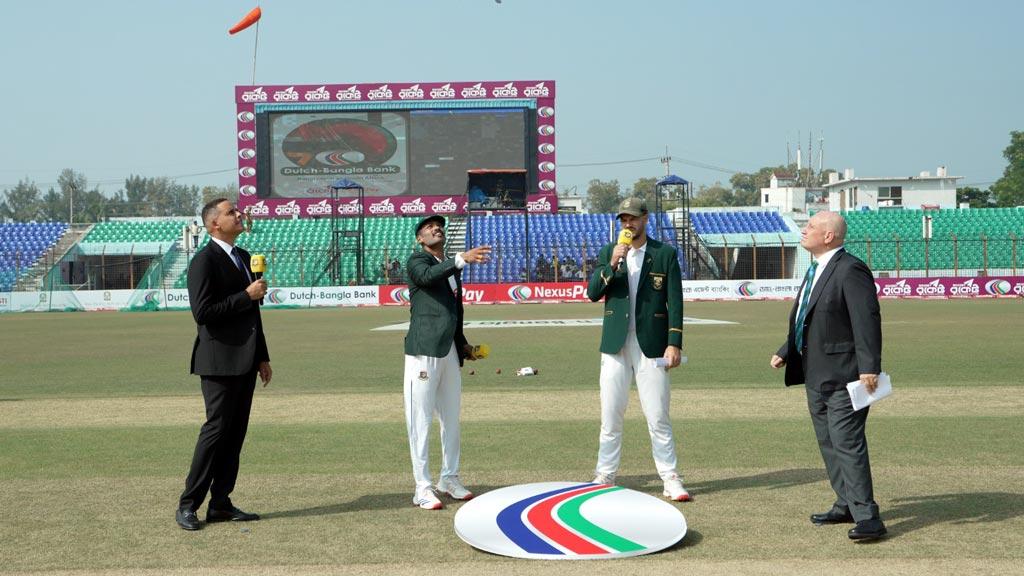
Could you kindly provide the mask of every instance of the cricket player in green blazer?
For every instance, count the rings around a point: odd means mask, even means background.
[[[655,465],[664,485],[663,495],[673,501],[689,501],[690,497],[677,470],[677,461],[672,426],[669,418],[670,384],[668,370],[679,365],[681,359],[683,312],[681,274],[676,248],[647,237],[648,209],[642,198],[628,198],[621,203],[617,217],[623,229],[633,234],[631,240],[620,235],[620,242],[604,246],[598,255],[598,263],[588,285],[588,297],[593,301],[604,300],[600,377],[601,425],[598,458],[593,483],[614,484],[621,457],[624,412],[627,406],[631,381],[635,379],[642,408],[647,420]]]
[[[449,258],[444,253],[445,237],[445,219],[437,214],[421,219],[416,228],[416,241],[423,249],[410,256],[406,265],[411,306],[409,330],[405,338],[404,401],[415,488],[413,504],[427,510],[441,509],[443,505],[434,492],[429,467],[429,434],[433,413],[437,414],[440,425],[442,465],[437,490],[457,500],[470,500],[474,495],[463,486],[459,478],[461,383],[460,368],[464,360],[475,360],[474,347],[468,343],[463,333],[463,314],[461,272],[466,265],[486,262],[491,251],[489,246],[476,247]]]

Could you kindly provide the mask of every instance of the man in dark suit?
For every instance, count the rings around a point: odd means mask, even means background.
[[[604,298],[600,377],[601,423],[598,459],[593,483],[613,485],[620,462],[624,413],[628,403],[631,381],[635,378],[641,405],[647,420],[655,466],[664,485],[663,495],[674,501],[687,501],[691,499],[678,473],[673,431],[669,415],[670,389],[669,370],[679,365],[681,358],[683,313],[681,272],[675,248],[645,236],[648,214],[646,203],[640,198],[628,198],[620,204],[618,218],[623,229],[632,232],[631,244],[609,244],[603,247],[588,286],[588,297],[594,302]]]
[[[255,278],[249,268],[250,255],[233,244],[243,230],[242,215],[231,201],[220,197],[203,206],[202,218],[211,239],[194,257],[188,269],[188,287],[191,310],[198,328],[191,359],[191,373],[200,376],[207,418],[200,431],[191,466],[176,514],[176,523],[185,530],[197,530],[201,526],[196,512],[209,491],[210,499],[206,522],[258,520],[258,515],[245,512],[234,506],[230,498],[237,477],[240,453],[246,433],[257,373],[265,386],[271,381],[272,372],[258,304],[267,292],[267,281]]]
[[[448,259],[444,254],[445,234],[443,217],[435,215],[422,219],[416,227],[416,242],[424,248],[409,257],[406,267],[409,281],[410,325],[405,339],[404,402],[414,479],[416,483],[413,504],[423,509],[434,510],[444,507],[433,491],[429,465],[429,433],[433,415],[437,413],[440,425],[442,464],[437,490],[459,500],[469,500],[474,496],[459,481],[461,381],[460,368],[464,360],[475,360],[474,347],[469,345],[463,333],[463,313],[461,271],[465,265],[486,262],[491,247],[479,246]]]
[[[771,359],[770,364],[775,369],[785,366],[785,385],[805,384],[808,405],[813,425],[829,479],[837,498],[829,512],[811,515],[811,521],[818,525],[856,522],[847,535],[854,540],[876,539],[887,533],[874,498],[865,429],[868,407],[854,412],[846,383],[860,379],[871,393],[876,389],[881,368],[881,350],[882,342],[880,312],[873,275],[864,262],[842,249],[847,224],[839,213],[821,212],[811,217],[801,235],[801,245],[811,253],[813,259],[789,318],[789,334],[786,342]]]

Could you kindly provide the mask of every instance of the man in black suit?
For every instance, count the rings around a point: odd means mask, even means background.
[[[785,366],[785,385],[805,384],[809,411],[830,482],[837,498],[829,512],[810,515],[814,525],[856,523],[847,535],[854,540],[878,539],[886,533],[874,496],[865,430],[868,407],[854,412],[846,383],[860,379],[871,393],[876,389],[881,368],[881,350],[882,342],[880,312],[873,275],[864,262],[842,249],[847,225],[839,213],[821,212],[811,217],[801,235],[801,245],[811,253],[813,259],[789,318],[789,334],[786,342],[771,359],[770,364],[775,369]]]
[[[220,197],[208,203],[202,209],[202,219],[211,238],[210,242],[197,252],[188,269],[188,288],[191,310],[198,327],[191,359],[191,374],[200,375],[207,419],[200,431],[191,466],[176,514],[176,523],[185,530],[196,530],[201,527],[196,512],[209,491],[210,499],[206,522],[259,520],[258,515],[245,512],[234,506],[230,498],[237,477],[240,453],[246,433],[257,373],[265,386],[271,381],[272,372],[258,304],[268,291],[266,281],[254,278],[249,266],[250,255],[233,244],[243,229],[243,217],[231,201]]]
[[[427,510],[439,510],[444,506],[434,493],[429,468],[428,438],[433,415],[437,414],[440,425],[442,465],[437,490],[457,500],[470,500],[474,495],[462,485],[459,478],[461,382],[460,368],[464,360],[475,360],[474,347],[468,343],[463,333],[463,314],[461,271],[465,265],[486,262],[491,247],[479,246],[449,258],[445,256],[445,220],[439,214],[422,219],[416,227],[416,240],[424,249],[411,255],[406,266],[409,279],[410,325],[405,339],[404,402],[415,487],[413,504]]]

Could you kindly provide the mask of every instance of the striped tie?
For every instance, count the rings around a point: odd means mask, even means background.
[[[800,305],[794,326],[795,336],[795,342],[797,351],[802,354],[804,333],[804,324],[810,295],[812,291],[815,273],[817,266],[817,261],[813,259],[811,265],[808,269],[805,279]]]
[[[239,254],[237,250],[233,248],[230,253],[230,257],[238,269],[246,276],[247,280],[251,282],[251,278],[248,271],[243,263]]]

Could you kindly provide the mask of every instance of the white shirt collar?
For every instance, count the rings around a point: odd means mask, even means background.
[[[818,266],[817,270],[822,270],[830,261],[835,254],[839,251],[843,249],[843,245],[841,245],[823,254],[816,258]]]
[[[230,256],[234,248],[235,247],[220,239],[210,236],[211,240],[215,242]]]

